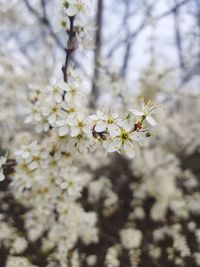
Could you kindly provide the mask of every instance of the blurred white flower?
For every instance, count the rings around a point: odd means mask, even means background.
[[[88,1],[86,0],[66,0],[68,1],[64,1],[64,4],[66,15],[71,17],[77,15],[82,15],[87,13],[88,9]]]
[[[25,238],[21,237],[17,237],[12,244],[11,252],[14,254],[19,254],[23,252],[27,247],[28,243]]]
[[[124,229],[120,230],[120,239],[122,244],[124,248],[128,249],[132,249],[137,248],[140,246],[142,239],[142,235],[141,231],[136,229],[128,228],[129,229]]]
[[[53,9],[52,23],[54,31],[57,32],[58,32],[63,29],[65,30],[69,28],[70,26],[70,22],[68,17],[65,12],[64,5],[65,0],[58,0],[60,1],[56,1],[56,2]]]

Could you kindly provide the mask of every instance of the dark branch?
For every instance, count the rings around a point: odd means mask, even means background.
[[[67,74],[68,66],[71,55],[75,48],[74,47],[74,28],[73,30],[74,17],[69,17],[70,23],[70,28],[68,32],[68,30],[66,31],[69,36],[69,38],[67,44],[67,48],[65,49],[66,53],[65,63],[62,68],[64,82],[68,83],[67,82]]]

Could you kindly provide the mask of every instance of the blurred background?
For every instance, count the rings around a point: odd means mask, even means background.
[[[97,244],[86,244],[78,239],[75,247],[82,257],[81,266],[112,267],[123,267],[134,266],[145,267],[200,266],[200,90],[200,0],[93,0],[92,4],[95,31],[92,36],[92,46],[86,43],[79,47],[71,59],[71,66],[81,71],[86,79],[92,108],[105,106],[114,108],[137,106],[141,96],[149,98],[165,107],[165,111],[160,114],[158,119],[160,126],[154,131],[151,139],[145,147],[138,150],[136,158],[129,160],[117,154],[105,158],[99,154],[92,168],[92,181],[84,188],[82,196],[78,201],[86,211],[95,211],[98,218],[99,240]],[[29,84],[46,84],[55,76],[59,77],[65,54],[66,34],[61,31],[57,31],[55,10],[56,0],[0,0],[0,151],[2,155],[8,150],[12,150],[19,143],[20,133],[27,131],[33,132],[32,127],[23,124],[27,106],[26,101]],[[8,265],[7,260],[9,255],[27,258],[34,266],[63,266],[58,264],[48,265],[47,260],[50,251],[44,254],[41,243],[46,233],[45,230],[38,239],[30,241],[23,221],[28,208],[16,200],[13,192],[9,188],[9,175],[12,170],[8,168],[6,171],[7,179],[0,183],[0,266],[30,266],[28,265]],[[132,249],[123,246],[122,229],[137,229],[142,237],[127,235],[136,242]],[[23,236],[27,243],[24,251],[16,252],[11,249],[14,236]]]

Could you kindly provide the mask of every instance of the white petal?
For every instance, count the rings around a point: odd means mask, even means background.
[[[125,120],[123,121],[121,121],[120,126],[124,129],[126,130],[124,131],[131,131],[134,127],[134,122],[133,121]]]
[[[25,151],[24,153],[23,151],[22,158],[27,159],[31,156],[30,152],[29,151]]]
[[[69,16],[74,16],[76,14],[76,10],[74,6],[68,6],[70,7],[66,10],[66,14]]]
[[[38,163],[34,161],[29,164],[29,168],[32,170],[36,169],[38,167]]]
[[[141,111],[133,109],[132,109],[129,111],[131,112],[135,115],[137,116],[141,116],[146,115]]]
[[[97,125],[95,127],[95,131],[98,132],[102,132],[106,130],[107,124],[103,122],[99,122],[101,123],[97,123]]]
[[[41,153],[41,158],[43,159],[47,159],[49,155],[50,154],[46,151],[45,151]]]
[[[55,99],[57,103],[61,103],[62,101],[62,95],[60,94],[56,94],[55,97]]]
[[[68,0],[68,2],[71,6],[72,5],[76,4],[77,0]]]
[[[110,153],[118,150],[120,146],[120,141],[118,140],[111,142],[110,143],[107,148],[107,152],[111,152]]]
[[[25,123],[28,123],[32,122],[33,118],[32,114],[28,116],[27,116],[25,120]]]
[[[39,125],[36,125],[35,129],[37,133],[41,133],[43,130],[43,128],[41,124],[37,124]]]
[[[48,118],[48,122],[51,124],[55,123],[56,119],[56,114],[52,113],[54,114],[51,114]]]
[[[7,157],[0,157],[0,167],[1,169],[2,165],[6,163],[7,159]]]
[[[43,126],[44,131],[47,132],[49,129],[49,124],[47,123],[46,122]]]
[[[91,115],[88,117],[92,120],[96,120],[94,121],[99,120],[99,117],[96,115]]]
[[[159,124],[154,120],[152,116],[148,115],[146,118],[146,119],[150,125],[151,124],[153,126],[155,126]]]
[[[131,139],[137,142],[142,146],[145,139],[145,133],[141,132],[133,132],[131,135]]]
[[[120,130],[118,126],[113,124],[109,124],[111,125],[108,125],[108,129],[109,133],[112,138],[116,137],[120,132]]]
[[[87,134],[90,134],[91,132],[91,127],[89,125],[85,125],[87,126],[83,127],[83,132]]]
[[[41,121],[41,115],[38,113],[37,112],[34,116],[34,119],[37,121]]]
[[[5,177],[3,173],[3,171],[4,170],[0,169],[0,181],[2,181],[6,178]]]
[[[111,115],[113,116],[112,117],[115,119],[116,119],[120,116],[116,113],[115,113]]]
[[[14,153],[15,155],[16,156],[21,156],[23,154],[23,150],[18,150]]]
[[[76,136],[80,133],[80,129],[76,127],[71,127],[71,136],[74,137]]]
[[[68,91],[65,95],[65,101],[67,102],[71,101],[72,97],[72,96]]]
[[[66,126],[62,127],[61,126],[58,130],[59,136],[65,136],[68,132],[68,127]]]
[[[135,152],[133,146],[130,142],[126,142],[124,145],[124,151],[129,158],[133,158],[135,156]]]
[[[60,120],[56,121],[56,123],[57,126],[62,126],[66,125],[66,121],[64,120]]]

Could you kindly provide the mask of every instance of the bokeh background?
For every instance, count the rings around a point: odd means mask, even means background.
[[[88,171],[93,178],[85,187],[78,202],[86,211],[96,212],[99,241],[95,244],[88,244],[78,238],[74,247],[81,255],[81,266],[112,267],[127,266],[149,267],[200,266],[200,89],[200,0],[97,0],[92,2],[96,24],[92,39],[94,48],[86,44],[78,49],[73,55],[71,62],[72,67],[81,71],[86,78],[92,108],[105,107],[116,109],[121,106],[137,106],[142,95],[164,106],[165,110],[158,116],[159,126],[153,133],[151,140],[143,147],[137,151],[137,155],[132,161],[116,153],[105,158],[104,153],[97,155]],[[54,75],[59,75],[64,60],[66,36],[64,32],[56,30],[55,23],[56,18],[55,11],[56,0],[0,0],[0,152],[3,156],[6,150],[11,151],[19,144],[24,132],[34,132],[34,128],[24,123],[27,105],[27,96],[30,84],[44,84],[49,82]],[[48,258],[52,251],[48,249],[44,251],[42,244],[47,235],[47,230],[42,230],[37,239],[31,239],[24,219],[30,208],[17,200],[14,192],[10,188],[12,168],[5,169],[6,179],[0,183],[0,267],[29,266],[28,263],[8,262],[10,256],[26,258],[32,266],[46,267],[63,266],[58,262],[48,264]],[[122,229],[138,229],[135,235],[131,232],[126,234],[133,244],[133,248],[129,249],[127,243],[122,241]],[[43,221],[36,220],[35,224],[42,225]],[[25,250],[16,250],[24,244]]]

